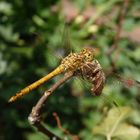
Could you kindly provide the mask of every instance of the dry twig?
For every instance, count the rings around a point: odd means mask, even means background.
[[[55,111],[53,114],[54,118],[55,117],[57,124],[58,128],[62,131],[65,132],[63,133],[70,136],[72,140],[79,140],[79,137],[76,135],[71,134],[67,129],[63,128],[59,117],[57,113]]]
[[[124,0],[124,2],[121,8],[120,7],[120,12],[119,16],[118,25],[116,31],[116,36],[114,38],[114,42],[111,48],[107,51],[107,55],[113,54],[112,53],[118,46],[118,41],[119,41],[122,28],[122,27],[125,17],[128,7],[129,3],[129,0]]]
[[[108,71],[107,69],[106,75],[107,77],[111,74],[117,70],[116,67],[114,60],[112,60],[111,55],[113,52],[114,51],[118,48],[118,43],[120,38],[122,27],[125,17],[129,4],[129,0],[124,0],[122,7],[120,8],[120,12],[118,21],[118,25],[116,29],[116,36],[114,38],[114,42],[111,48],[107,50],[109,51],[106,52],[106,54],[108,57],[111,67]]]
[[[31,124],[36,127],[39,131],[48,136],[51,140],[55,138],[55,139],[60,140],[62,139],[60,138],[51,132],[45,127],[43,125],[41,122],[41,115],[40,113],[41,109],[43,106],[48,97],[61,85],[66,81],[72,77],[73,76],[73,72],[69,72],[65,74],[63,78],[62,78],[53,85],[52,85],[50,89],[44,92],[43,96],[42,96],[34,107],[33,107],[31,112],[28,118],[28,119],[30,123]]]

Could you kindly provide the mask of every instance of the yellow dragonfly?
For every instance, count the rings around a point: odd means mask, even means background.
[[[48,81],[50,79],[57,75],[71,71],[72,72],[76,74],[74,75],[78,75],[83,76],[92,83],[94,87],[92,87],[91,91],[96,95],[100,95],[102,91],[105,80],[104,72],[103,71],[101,66],[98,61],[94,58],[94,49],[92,48],[84,48],[78,53],[71,53],[63,59],[62,60],[60,65],[50,73],[37,81],[36,81],[30,85],[26,87],[19,92],[14,96],[11,97],[8,102],[12,102],[16,100],[22,96],[29,93],[31,91]]]

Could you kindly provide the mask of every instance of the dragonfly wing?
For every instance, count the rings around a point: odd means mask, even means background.
[[[115,100],[108,95],[106,94],[101,94],[104,86],[105,81],[105,77],[104,73],[101,68],[102,67],[99,67],[97,63],[93,62],[88,62],[84,64],[82,70],[80,70],[76,73],[76,77],[78,74],[78,78],[75,80],[76,82],[79,81],[77,85],[74,83],[75,89],[80,88],[80,92],[77,93],[79,93],[84,94],[83,91],[83,89],[91,89],[92,93],[94,93],[94,95],[101,95],[99,96],[94,97],[93,102],[97,100],[99,101],[97,102],[101,104],[98,106],[110,105],[108,106],[118,107],[119,105],[117,101],[118,100]],[[81,89],[80,87],[81,85]],[[78,95],[80,94],[76,94]],[[90,78],[91,77],[93,78]]]
[[[128,88],[135,87],[140,88],[140,82],[132,78],[132,75],[131,77],[127,77],[121,74],[116,72],[112,72],[108,77],[113,79],[111,80],[116,80],[126,88]]]
[[[82,76],[84,77],[92,83],[92,87],[91,89],[92,93],[94,93],[96,95],[100,95],[102,92],[102,90],[104,86],[105,81],[105,77],[104,72],[103,72],[101,67],[97,60],[96,60],[92,62],[87,62],[83,65],[82,70]]]

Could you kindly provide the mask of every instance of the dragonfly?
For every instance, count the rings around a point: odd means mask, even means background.
[[[19,92],[14,96],[11,97],[8,102],[13,102],[15,101],[24,95],[37,88],[52,78],[60,74],[68,72],[72,72],[77,76],[81,76],[85,78],[92,83],[91,92],[95,94],[96,95],[100,95],[104,86],[105,80],[105,75],[99,62],[95,59],[94,54],[95,53],[94,48],[88,47],[83,49],[78,53],[71,53],[63,59],[62,60],[59,66],[51,72],[42,78],[36,81],[30,85],[26,87]]]

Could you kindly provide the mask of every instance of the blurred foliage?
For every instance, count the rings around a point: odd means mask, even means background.
[[[96,56],[105,71],[111,67],[106,51],[112,46],[114,38],[116,34],[116,30],[119,12],[124,1],[122,0],[86,0],[88,1],[81,0],[69,1],[65,0],[45,1],[36,0],[32,1],[22,0],[1,0],[0,3],[0,92],[1,90],[0,99],[1,114],[0,117],[0,140],[33,140],[46,139],[46,137],[32,128],[27,121],[28,116],[31,110],[45,89],[49,87],[58,80],[58,78],[54,78],[41,87],[22,99],[12,104],[7,104],[8,98],[16,93],[16,92],[29,84],[45,75],[58,66],[61,60],[60,56],[65,57],[70,51],[78,51],[87,46],[96,47]],[[113,131],[112,136],[115,136],[115,139],[126,139],[130,138],[134,140],[134,136],[136,131],[132,129],[140,130],[140,112],[139,108],[140,104],[140,95],[139,88],[134,86],[130,87],[126,87],[120,82],[110,77],[106,82],[103,92],[104,96],[96,97],[90,94],[88,88],[81,83],[75,84],[76,80],[71,80],[65,84],[60,88],[50,97],[43,110],[43,116],[45,124],[54,132],[61,136],[62,132],[57,127],[55,118],[52,115],[53,112],[57,112],[62,121],[62,125],[72,133],[78,135],[80,139],[89,140],[100,140],[105,139],[100,135],[96,135],[97,132],[106,136],[112,126],[108,126],[109,120],[111,120],[114,115],[114,110],[109,111],[109,115],[106,117],[107,110],[113,106],[112,101],[116,101],[120,106],[127,106],[133,109],[133,113],[125,113],[132,116],[126,120],[129,122],[119,122],[116,132]],[[118,43],[118,47],[110,56],[115,62],[117,69],[121,75],[140,81],[140,34],[139,7],[140,3],[138,0],[129,1],[129,6],[123,23],[123,27],[121,31],[121,37]],[[126,136],[119,134],[122,129],[125,129]],[[108,99],[103,100],[105,95],[110,98]],[[105,128],[110,127],[108,131],[105,132]],[[113,119],[117,121],[116,114]],[[128,134],[132,130],[134,133]],[[97,130],[95,134],[93,130]],[[115,125],[114,123],[110,125]]]
[[[95,127],[94,128],[93,130],[94,134],[100,134],[105,135],[108,140],[114,138],[119,138],[121,140],[127,140],[131,139],[135,140],[138,137],[139,133],[139,129],[138,129],[135,127],[123,122],[125,118],[126,119],[132,112],[132,110],[130,108],[126,107],[121,107],[123,108],[119,108],[119,110],[116,108],[113,109],[113,108],[109,111],[107,117],[105,118],[104,119],[100,125]]]

